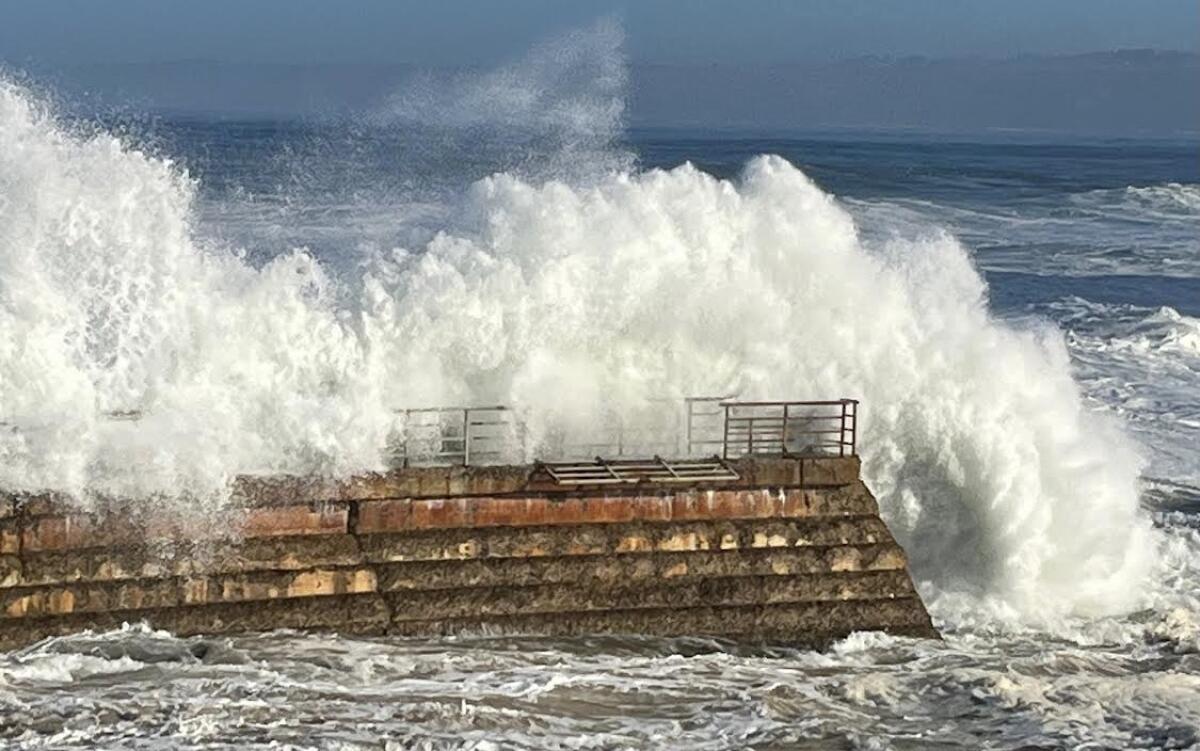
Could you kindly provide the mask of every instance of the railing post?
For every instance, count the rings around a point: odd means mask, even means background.
[[[846,427],[847,413],[847,402],[842,399],[841,406],[840,433],[839,438],[839,456],[845,456],[846,439],[847,425]]]
[[[788,438],[789,404],[784,404],[783,409],[783,425],[781,435],[781,454],[785,457],[789,455],[787,438]]]
[[[851,423],[851,437],[850,444],[852,456],[856,455],[857,425],[857,412],[858,402],[855,400],[851,401],[852,408]]]
[[[526,461],[529,455],[529,451],[525,423],[516,413],[505,413],[511,415],[510,419],[512,423],[514,436],[515,436],[519,453],[520,461]]]
[[[462,435],[463,447],[463,466],[469,466],[470,460],[470,438],[469,434],[470,428],[470,408],[463,409],[463,431]]]
[[[686,412],[686,417],[685,434],[686,438],[685,453],[688,457],[692,455],[693,416],[694,402],[691,398],[685,398]]]
[[[724,410],[723,421],[722,456],[723,459],[729,459],[729,431],[730,405],[722,405]]]
[[[411,438],[411,420],[412,410],[406,409],[404,413],[403,439],[402,444],[402,449],[404,453],[403,463],[403,467],[406,468],[410,465],[410,447],[409,443]]]

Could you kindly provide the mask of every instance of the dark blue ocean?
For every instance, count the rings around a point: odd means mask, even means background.
[[[401,640],[291,634],[183,639],[141,626],[50,641],[0,656],[0,747],[31,749],[759,748],[763,749],[1200,748],[1200,143],[1013,134],[978,136],[867,132],[773,133],[692,129],[534,130],[360,120],[323,123],[156,117],[62,118],[56,129],[8,104],[0,113],[7,152],[0,163],[0,218],[11,227],[37,215],[39,229],[0,235],[0,306],[19,283],[71,306],[99,333],[73,356],[86,361],[44,388],[14,358],[0,395],[30,406],[50,392],[95,388],[97,411],[137,404],[160,446],[90,425],[97,447],[80,459],[49,438],[40,463],[10,444],[6,481],[44,484],[82,473],[111,483],[155,480],[168,462],[156,448],[178,445],[169,476],[202,485],[206,468],[238,472],[237,457],[252,455],[269,469],[311,460],[343,471],[369,451],[352,439],[373,402],[350,399],[383,378],[402,383],[416,401],[475,394],[561,393],[552,372],[585,363],[655,385],[676,376],[656,356],[714,342],[763,383],[860,383],[879,419],[866,464],[946,641],[930,643],[859,633],[824,654],[776,646],[629,637],[564,640],[513,637]],[[33,340],[60,319],[29,302],[0,309],[0,321]],[[656,291],[687,301],[696,288],[722,313],[644,305]],[[150,422],[190,404],[208,423]],[[771,353],[808,325],[817,330],[785,357]],[[58,412],[21,412],[69,428],[67,400]],[[258,437],[254,443],[227,447],[222,426]],[[410,355],[443,369],[387,369]],[[865,355],[839,360],[831,340]],[[305,420],[277,418],[274,399]],[[988,574],[953,569],[984,559]],[[660,341],[647,324],[677,333]]]

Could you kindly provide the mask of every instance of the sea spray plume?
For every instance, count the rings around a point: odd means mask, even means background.
[[[13,84],[0,81],[0,419],[8,424],[0,439],[0,486],[9,490],[65,490],[85,499],[93,493],[220,499],[230,476],[243,470],[309,471],[374,465],[386,426],[373,433],[372,415],[388,416],[370,404],[370,384],[356,381],[361,344],[328,303],[330,282],[320,267],[301,251],[277,258],[256,271],[231,254],[197,246],[190,231],[194,184],[170,163],[144,156],[108,134],[73,135],[58,124],[43,105]],[[108,412],[140,412],[137,423],[106,420]],[[353,409],[350,394],[369,403]]]
[[[985,305],[986,287],[962,248],[950,236],[894,244],[880,255],[866,251],[848,214],[799,171],[778,157],[752,160],[739,184],[719,181],[691,167],[620,175],[582,189],[554,181],[535,185],[503,174],[478,183],[466,208],[473,225],[435,239],[420,254],[404,256],[389,283],[367,280],[372,356],[398,364],[407,394],[456,401],[506,402],[527,409],[535,436],[552,431],[557,421],[594,425],[601,406],[634,409],[653,397],[736,392],[745,397],[854,395],[864,400],[861,444],[866,478],[882,498],[884,512],[908,547],[917,575],[932,582],[935,591],[965,593],[1020,618],[1052,618],[1061,614],[1114,612],[1134,603],[1154,555],[1149,526],[1138,510],[1139,457],[1117,427],[1084,409],[1058,332],[1015,329],[991,318]]]
[[[447,74],[427,72],[399,87],[368,119],[377,126],[416,128],[433,135],[434,148],[456,147],[465,162],[493,164],[495,169],[534,178],[558,177],[576,180],[624,169],[632,165],[633,154],[615,147],[623,128],[626,105],[628,69],[622,49],[624,34],[619,22],[604,18],[589,27],[571,31],[537,45],[521,58],[490,71]]]
[[[281,135],[254,141],[256,171],[233,190],[205,190],[200,206],[200,230],[242,244],[254,265],[299,245],[318,258],[347,294],[356,294],[361,272],[356,263],[397,247],[418,248],[457,219],[459,200],[474,181],[499,172],[535,179],[560,178],[576,184],[630,168],[634,156],[615,145],[621,134],[626,93],[626,70],[620,25],[608,20],[547,40],[519,58],[493,70],[422,75],[403,84],[371,111],[341,115],[334,120],[277,124]]]

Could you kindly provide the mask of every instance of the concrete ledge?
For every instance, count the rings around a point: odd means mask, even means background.
[[[240,477],[234,484],[234,498],[245,506],[288,505],[299,501],[358,501],[394,498],[433,498],[451,496],[497,496],[543,492],[570,492],[569,488],[546,483],[538,478],[533,467],[532,466],[410,467],[382,473],[369,473],[339,481],[320,478],[290,477]],[[859,478],[860,464],[858,457],[821,456],[817,457],[766,457],[730,460],[739,474],[739,480],[716,483],[699,482],[690,487],[698,488],[819,487],[830,487],[852,483]]]
[[[385,603],[376,593],[367,594],[260,601],[179,608],[167,608],[79,614],[46,618],[0,620],[0,649],[7,650],[45,638],[73,633],[89,629],[100,630],[119,628],[126,623],[145,622],[154,628],[167,630],[179,636],[266,631],[286,628],[361,634],[384,633],[388,628],[389,612]]]
[[[392,611],[392,622],[503,617],[566,613],[573,614],[596,611],[745,606],[767,604],[830,603],[851,600],[862,602],[914,597],[915,593],[904,570],[891,570],[800,576],[736,576],[643,583],[639,586],[624,582],[605,586],[590,582],[585,586],[558,584],[517,587],[486,587],[445,590],[394,592],[384,596]]]
[[[896,546],[881,545],[855,548],[845,546],[723,551],[680,552],[637,556],[517,558],[413,562],[376,565],[380,592],[407,592],[486,587],[521,587],[561,583],[604,586],[645,581],[702,579],[708,577],[814,575],[847,571],[849,562],[857,564],[851,571],[905,571],[903,552]]]
[[[762,574],[733,567],[730,571],[702,576],[660,571],[658,576],[603,581],[594,576],[583,580],[434,589],[393,589],[387,596],[394,621],[637,608],[881,599],[915,596],[904,569],[834,572],[826,566],[814,566],[818,571],[798,575],[774,571]],[[362,568],[297,572],[261,572],[239,576],[167,579],[131,582],[77,584],[58,587],[9,590],[0,597],[3,619],[28,619],[77,614],[189,607],[203,605],[372,593],[378,590],[375,571]]]
[[[509,528],[455,528],[374,535],[322,535],[262,538],[210,545],[190,545],[177,549],[148,546],[72,551],[39,551],[0,560],[9,564],[1,590],[20,586],[45,586],[61,583],[201,576],[259,571],[288,571],[394,562],[433,561],[463,561],[475,559],[597,556],[702,551],[886,545],[894,549],[902,567],[904,558],[882,520],[869,516],[698,522],[605,524]]]
[[[41,515],[27,518],[20,516],[10,517],[0,522],[0,554],[116,547],[185,540],[216,540],[233,537],[262,537],[339,534],[348,532],[349,505],[345,504],[301,504],[291,506],[232,511],[224,527],[186,527],[167,517],[129,513]]]
[[[0,622],[0,649],[8,649],[40,639],[89,629],[110,629],[136,621],[183,636],[270,630],[285,628],[360,634],[388,634],[418,637],[469,634],[572,636],[599,633],[655,634],[662,636],[700,636],[821,647],[856,630],[879,630],[894,634],[930,638],[937,638],[918,599],[912,598],[847,602],[793,603],[746,606],[683,608],[655,608],[426,621],[391,621],[386,603],[377,595],[371,594],[163,609],[155,609]]]
[[[797,645],[819,646],[857,630],[874,630],[927,637],[936,636],[920,601],[915,598],[899,598],[885,601],[785,604],[746,606],[645,609],[527,615],[510,617],[449,619],[390,623],[389,633],[413,636],[476,634],[513,635],[527,634],[570,636],[602,633],[654,634],[667,637],[690,636],[734,637],[749,640],[769,639]]]
[[[737,519],[761,519],[775,517],[844,516],[878,514],[878,508],[870,494],[859,492],[853,483],[827,492],[797,489],[707,490],[662,491],[653,494],[613,493],[602,495],[437,498],[433,499],[393,499],[358,502],[354,532],[364,534],[443,528],[508,526],[512,527],[650,521]]]
[[[374,592],[376,588],[375,571],[368,568],[351,569],[314,569],[297,572],[279,572],[271,571],[225,576],[183,577],[113,582],[91,582],[49,587],[18,588],[0,591],[0,618],[24,618],[85,613],[183,607],[222,603],[316,597]]]
[[[382,473],[368,473],[341,480],[319,477],[289,476],[240,476],[233,482],[232,495],[235,505],[251,508],[404,498],[431,498],[514,495],[536,493],[566,494],[587,490],[560,486],[540,480],[532,466],[445,466],[441,467],[410,467]],[[849,485],[859,479],[860,462],[857,456],[823,456],[819,457],[765,457],[730,460],[740,479],[715,482],[698,482],[687,485],[651,486],[672,491],[709,488],[736,489],[818,487],[822,488]],[[70,497],[55,493],[28,494],[0,492],[0,519],[20,515],[28,517],[69,513],[76,508]],[[97,498],[94,507],[118,508],[126,504],[120,499]],[[612,486],[600,486],[591,490],[610,491]]]
[[[358,565],[364,561],[356,539],[349,534],[296,537],[280,537],[245,540],[239,543],[228,541],[210,544],[186,544],[171,547],[141,546],[108,549],[94,548],[71,551],[50,551],[25,554],[20,562],[21,570],[14,573],[9,585],[40,586],[83,581],[109,581],[217,574],[264,570],[287,571]]]
[[[590,525],[572,527],[506,528],[432,531],[404,534],[363,536],[360,541],[364,559],[373,563],[501,558],[531,558],[664,553],[675,552],[787,548],[810,546],[873,546],[878,543],[899,551],[886,527],[877,519],[867,517],[858,521],[809,523],[793,520],[773,520],[769,522],[732,521],[707,523],[697,522],[664,524]]]
[[[550,497],[546,496],[403,499],[266,507],[231,514],[229,526],[187,530],[156,518],[114,514],[101,517],[85,514],[51,515],[29,518],[11,517],[0,522],[0,556],[97,548],[111,549],[182,540],[219,543],[230,538],[292,537],[403,532],[440,529],[625,523],[647,521],[844,517],[874,515],[879,511],[872,496],[858,483],[825,490],[784,489],[687,491],[672,493]]]

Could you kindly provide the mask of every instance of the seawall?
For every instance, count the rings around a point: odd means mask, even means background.
[[[180,635],[229,633],[288,628],[368,634],[433,635],[460,633],[546,634],[619,633],[708,636],[819,647],[859,629],[935,638],[936,633],[911,581],[905,555],[879,516],[877,502],[859,477],[859,459],[852,457],[744,459],[727,462],[732,476],[717,480],[564,485],[534,466],[409,468],[337,482],[299,478],[242,478],[223,528],[185,524],[134,505],[100,514],[79,513],[55,498],[0,496],[0,648],[12,648],[49,636],[142,621]]]

